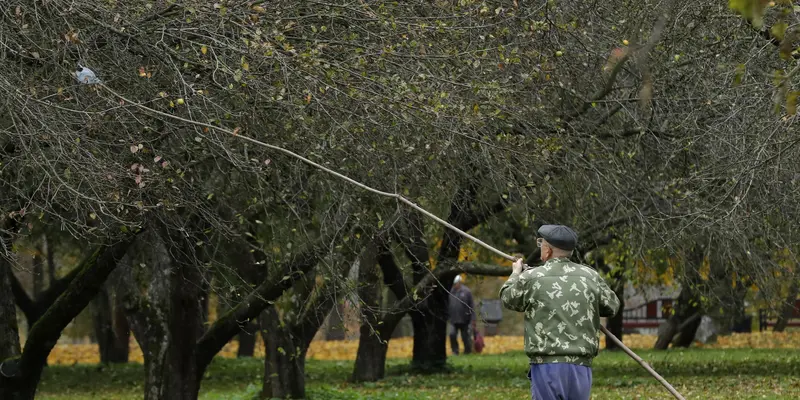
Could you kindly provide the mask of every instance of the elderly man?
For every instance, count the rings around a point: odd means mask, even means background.
[[[463,283],[460,274],[454,280],[449,301],[449,318],[452,326],[452,330],[450,335],[452,354],[459,355],[459,347],[457,339],[459,330],[464,344],[464,354],[470,354],[472,350],[471,324],[474,317],[474,303],[471,291]]]
[[[513,264],[513,272],[500,291],[501,300],[506,308],[525,313],[525,350],[530,360],[529,378],[531,382],[531,398],[535,400],[565,399],[574,400],[588,400],[590,396],[592,377],[591,365],[594,357],[598,354],[599,342],[600,317],[612,317],[617,313],[620,301],[598,273],[589,267],[571,262],[569,258],[577,244],[577,234],[569,227],[557,225],[544,225],[539,229],[537,243],[541,250],[542,266],[523,270],[522,258]]]

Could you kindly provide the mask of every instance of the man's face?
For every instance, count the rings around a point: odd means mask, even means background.
[[[459,283],[454,283],[453,286],[453,290],[458,290],[461,286],[462,285],[461,282],[457,282]]]

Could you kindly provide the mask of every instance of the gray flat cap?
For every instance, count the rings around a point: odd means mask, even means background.
[[[544,225],[539,228],[538,235],[554,247],[562,250],[571,251],[577,246],[578,236],[574,230],[566,226],[560,225]]]

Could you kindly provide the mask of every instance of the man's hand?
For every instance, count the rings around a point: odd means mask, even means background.
[[[524,267],[523,260],[524,259],[520,258],[516,261],[515,261],[512,267],[512,271],[514,274],[518,274],[522,272]]]

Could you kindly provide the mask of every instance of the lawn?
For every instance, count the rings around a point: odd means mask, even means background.
[[[503,354],[451,357],[452,373],[414,377],[406,372],[407,359],[391,359],[387,378],[379,383],[358,385],[345,382],[352,368],[352,361],[332,361],[310,360],[307,367],[309,398],[314,400],[375,399],[528,399],[528,382],[525,376],[526,358],[520,351]],[[640,355],[647,360],[688,399],[800,399],[800,352],[780,349],[691,349],[665,352],[640,351]],[[68,400],[141,399],[142,365],[131,364],[108,367],[94,365],[52,366],[46,370],[37,400]],[[632,360],[622,353],[603,352],[595,361],[593,399],[670,399],[663,388]],[[209,369],[201,391],[201,400],[249,400],[258,392],[263,366],[259,359],[242,360],[218,358]]]

